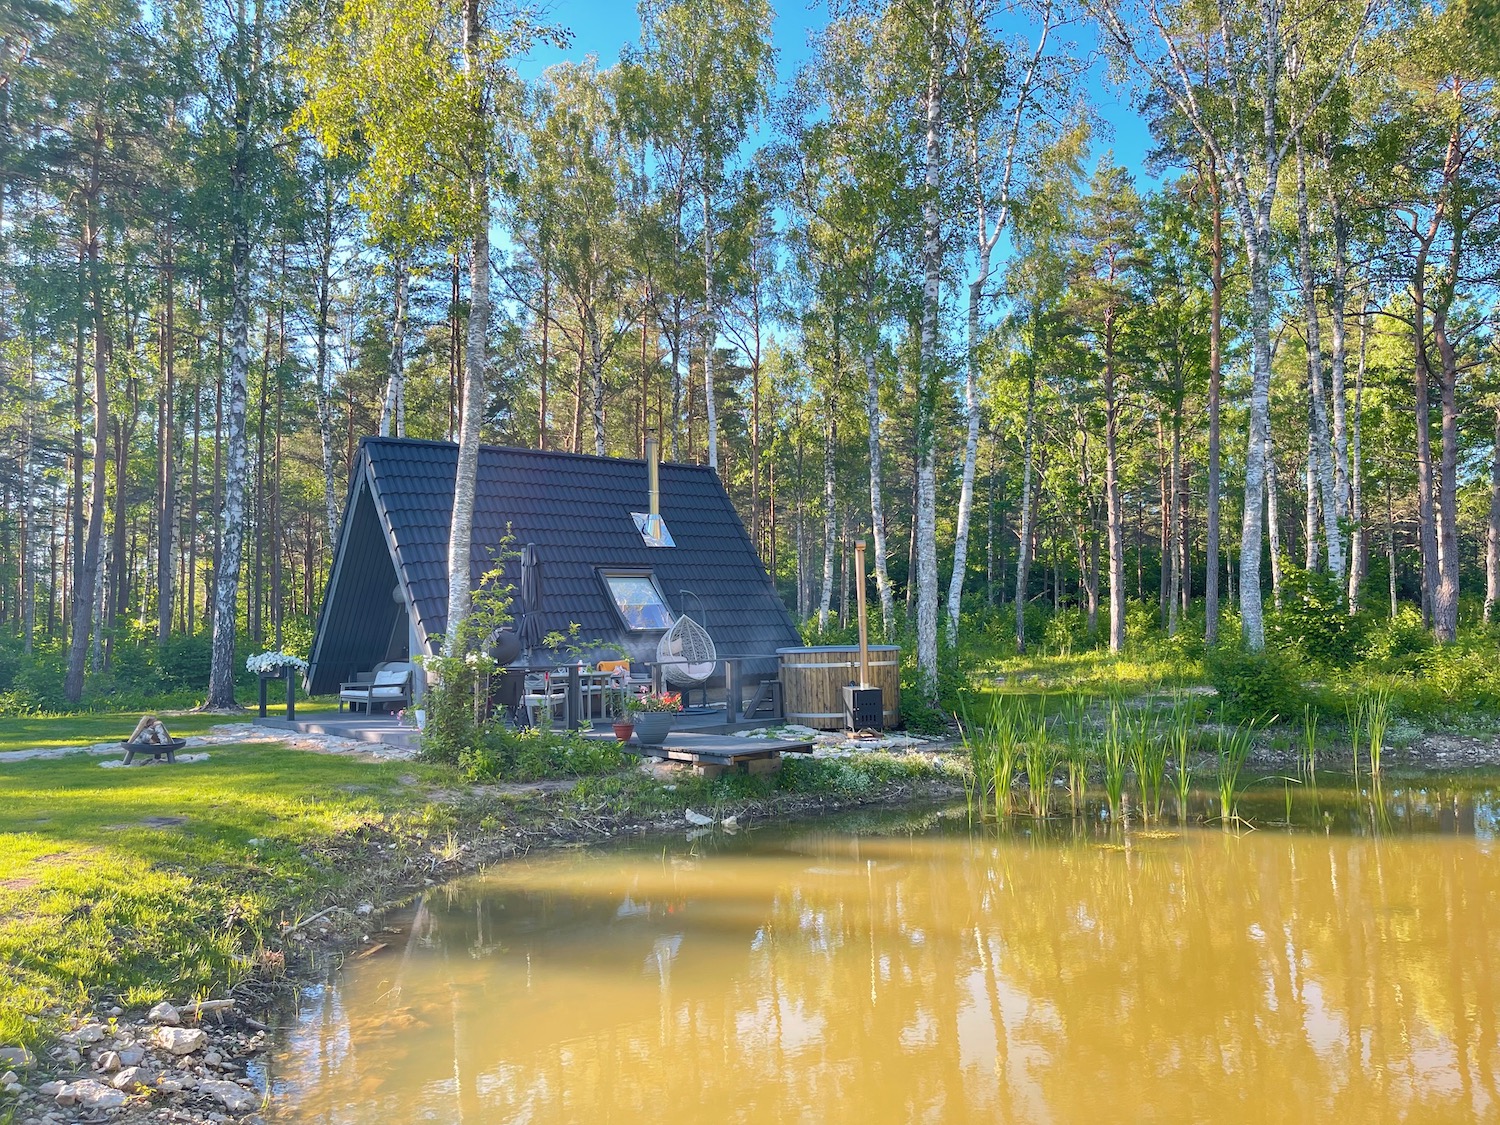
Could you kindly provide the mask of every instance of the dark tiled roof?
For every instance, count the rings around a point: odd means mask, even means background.
[[[661,513],[677,545],[673,548],[646,547],[630,514],[647,510],[647,473],[644,461],[497,447],[481,448],[473,529],[471,571],[476,584],[509,533],[513,550],[536,543],[543,584],[542,631],[564,630],[577,621],[582,637],[621,641],[640,659],[655,646],[657,634],[626,635],[596,573],[599,568],[651,569],[674,610],[703,618],[721,653],[732,655],[771,654],[778,647],[798,644],[798,635],[715,472],[707,467],[667,463],[660,466]],[[447,548],[457,460],[456,444],[370,437],[362,443],[399,570],[408,587],[426,639],[444,632],[447,606]],[[519,559],[508,560],[506,578],[519,585]],[[695,599],[678,594],[685,588],[702,598],[702,614]]]

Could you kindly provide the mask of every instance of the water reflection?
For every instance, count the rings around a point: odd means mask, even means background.
[[[1207,829],[1112,833],[1093,818],[976,832],[921,820],[896,831],[769,833],[623,851],[572,853],[511,865],[430,895],[387,952],[353,964],[314,998],[272,1066],[284,1119],[309,1122],[798,1121],[1456,1121],[1500,1118],[1495,974],[1500,923],[1500,874],[1493,860],[1494,794],[1386,781],[1391,814],[1375,835],[1264,831],[1235,835]],[[1324,829],[1361,804],[1324,788],[1310,822]]]

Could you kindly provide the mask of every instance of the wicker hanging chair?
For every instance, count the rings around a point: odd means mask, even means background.
[[[661,666],[663,679],[678,688],[692,688],[703,684],[713,675],[718,661],[717,651],[711,636],[703,626],[689,616],[680,616],[657,644],[657,661]]]

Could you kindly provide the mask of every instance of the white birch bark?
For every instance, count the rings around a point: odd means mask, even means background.
[[[1348,608],[1351,616],[1358,612],[1360,591],[1365,571],[1366,561],[1362,475],[1362,453],[1361,444],[1362,404],[1366,367],[1366,314],[1362,310],[1359,321],[1359,354],[1356,375],[1350,454],[1350,497],[1351,551],[1348,575]]]
[[[942,234],[938,197],[941,176],[942,130],[941,100],[942,80],[942,50],[940,40],[943,5],[933,0],[928,35],[928,69],[924,102],[924,185],[921,253],[924,270],[921,304],[917,438],[917,499],[914,526],[917,579],[916,614],[917,618],[916,659],[919,689],[928,700],[936,697],[938,660],[937,641],[938,581],[936,553],[936,404],[938,393],[938,321],[941,276]]]
[[[1487,625],[1493,621],[1496,602],[1500,599],[1500,402],[1494,408],[1494,431],[1490,471],[1490,500],[1486,531],[1486,552],[1485,556],[1486,588],[1482,617]]]
[[[1215,86],[1225,112],[1206,113],[1199,99],[1198,70],[1176,37],[1180,34],[1154,2],[1146,5],[1140,21],[1122,16],[1121,0],[1101,0],[1096,11],[1105,30],[1148,79],[1172,101],[1225,172],[1226,185],[1245,241],[1249,289],[1252,372],[1240,553],[1240,604],[1243,642],[1252,650],[1264,648],[1264,620],[1260,585],[1270,378],[1270,278],[1273,267],[1271,215],[1281,163],[1346,71],[1368,27],[1377,0],[1366,0],[1357,19],[1345,21],[1350,36],[1335,66],[1325,71],[1326,82],[1303,102],[1298,113],[1286,120],[1280,113],[1279,96],[1285,76],[1287,44],[1283,5],[1273,0],[1259,4],[1253,17],[1241,24],[1232,19],[1228,4],[1220,2],[1210,51],[1218,54],[1212,61],[1231,77]],[[1152,59],[1142,52],[1138,35],[1143,22],[1154,29],[1163,47],[1162,57]]]
[[[1010,119],[993,205],[987,191],[980,120],[975,107],[974,82],[984,80],[975,73],[970,53],[965,49],[960,71],[965,93],[967,134],[966,141],[974,222],[973,239],[976,256],[976,269],[968,290],[967,348],[964,397],[966,424],[965,450],[956,523],[953,565],[947,599],[947,636],[950,645],[956,645],[963,586],[967,573],[967,552],[970,535],[980,427],[978,392],[979,349],[984,291],[990,276],[993,250],[1008,223],[1014,170],[1026,107],[1032,102],[1039,68],[1053,25],[1053,4],[1044,4],[1041,29],[1029,64],[1020,83]]]
[[[1032,508],[1033,444],[1036,376],[1034,360],[1029,363],[1023,444],[1023,470],[1020,506],[1015,602],[1017,653],[1025,653],[1025,610],[1028,603],[1027,592],[1032,532]]]
[[[894,635],[894,603],[887,562],[887,541],[883,506],[882,479],[881,417],[877,360],[875,342],[878,338],[878,328],[870,322],[865,349],[866,385],[866,401],[870,481],[870,503],[875,575],[883,628],[883,638],[889,641]]]
[[[823,560],[818,618],[819,633],[826,632],[832,601],[834,554],[837,515],[835,506],[836,478],[835,456],[837,439],[837,424],[830,405],[825,430],[823,460],[823,488],[824,510]]]
[[[1333,450],[1323,373],[1321,328],[1312,260],[1305,149],[1300,139],[1296,146],[1298,246],[1298,266],[1306,321],[1311,407],[1310,471],[1315,470],[1318,496],[1323,518],[1322,525],[1327,569],[1341,588],[1345,579],[1342,533],[1339,521],[1342,507]],[[1341,390],[1342,370],[1338,380]]]
[[[717,473],[718,465],[718,424],[714,377],[713,356],[716,338],[715,299],[713,280],[712,223],[711,193],[705,183],[702,193],[703,231],[703,263],[705,274],[705,298],[703,332],[703,362],[708,458],[708,466]]]
[[[442,649],[444,657],[460,656],[463,628],[471,607],[471,572],[472,530],[480,446],[480,424],[486,391],[487,335],[490,307],[490,247],[489,228],[492,211],[487,159],[483,153],[475,153],[468,187],[473,228],[470,234],[470,311],[464,392],[460,425],[453,506],[448,547],[449,594]],[[478,0],[466,0],[464,8],[465,66],[475,87],[473,110],[476,135],[486,136],[486,110],[479,79],[483,34]]]
[[[379,426],[380,437],[404,436],[404,411],[400,408],[404,393],[404,342],[408,308],[408,287],[409,271],[404,255],[396,253],[391,260],[394,291],[394,303],[388,369],[388,378]]]
[[[219,520],[222,536],[213,597],[212,655],[209,690],[204,709],[236,709],[234,692],[236,617],[245,525],[245,483],[248,476],[246,422],[248,398],[250,253],[248,223],[243,220],[243,203],[236,217],[231,253],[231,304],[228,325],[230,361],[225,412],[227,430],[224,497]]]

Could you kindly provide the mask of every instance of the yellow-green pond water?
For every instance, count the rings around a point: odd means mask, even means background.
[[[1279,790],[1254,806],[1260,830],[1229,834],[1213,826],[1112,831],[1097,816],[969,829],[961,808],[568,852],[519,861],[430,892],[381,953],[351,962],[302,1002],[300,1017],[268,1064],[278,1120],[297,1123],[810,1122],[1500,1122],[1500,868],[1495,851],[1500,789],[1417,782],[1389,787],[1384,813],[1348,793],[1315,807],[1299,793],[1295,829],[1268,823],[1282,814]]]

